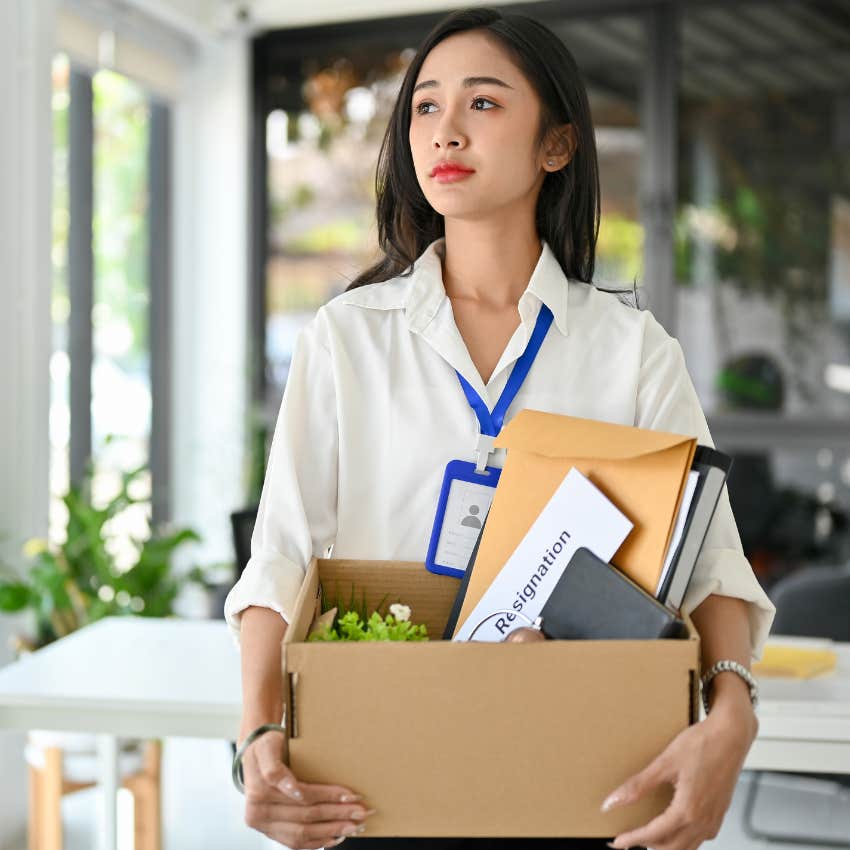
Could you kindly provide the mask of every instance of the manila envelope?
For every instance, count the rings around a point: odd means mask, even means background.
[[[577,468],[633,522],[635,526],[610,562],[654,596],[697,444],[694,437],[523,408],[501,431],[493,445],[508,450],[458,621],[461,625],[533,524],[572,466]]]

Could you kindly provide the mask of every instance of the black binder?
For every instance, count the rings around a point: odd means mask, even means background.
[[[599,558],[585,547],[580,547],[574,554],[541,611],[542,630],[547,637],[559,639],[639,639],[686,638],[688,633],[684,622],[664,605],[611,564]]]
[[[678,548],[672,560],[668,571],[663,575],[656,594],[657,598],[673,611],[680,609],[720,496],[732,465],[732,457],[706,446],[698,445],[691,468],[700,474]]]

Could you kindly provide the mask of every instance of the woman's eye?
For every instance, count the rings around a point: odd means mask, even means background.
[[[435,105],[427,100],[418,104],[415,108],[416,114],[429,114],[429,112],[424,111],[422,108]],[[473,105],[481,101],[491,104],[492,108],[496,106],[495,103],[484,97],[476,97],[471,102]],[[486,109],[477,109],[473,111],[489,111]]]

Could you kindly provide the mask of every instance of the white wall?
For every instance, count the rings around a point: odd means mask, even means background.
[[[48,435],[50,330],[51,154],[51,69],[55,0],[10,0],[0,4],[0,100],[3,124],[0,139],[0,359],[0,558],[10,563],[19,557],[22,542],[32,536],[46,537],[48,508]],[[21,844],[26,824],[26,775],[23,758],[24,733],[0,731],[0,847]],[[0,617],[0,666],[12,660],[7,638],[27,624],[22,618]]]
[[[244,478],[245,417],[248,388],[246,347],[248,288],[247,210],[248,206],[249,47],[242,41],[227,41],[202,47],[197,63],[184,81],[184,93],[174,113],[175,263],[173,311],[174,338],[173,403],[173,512],[175,522],[190,524],[200,532],[205,542],[194,554],[199,562],[233,560],[228,513],[243,506]]]

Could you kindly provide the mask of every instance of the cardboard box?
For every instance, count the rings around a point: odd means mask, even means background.
[[[365,795],[367,803],[378,810],[368,821],[366,836],[480,837],[608,837],[646,822],[667,807],[673,790],[666,786],[638,804],[604,814],[598,810],[604,798],[629,776],[646,766],[679,732],[698,719],[698,637],[690,622],[688,640],[630,641],[550,641],[530,644],[456,643],[440,639],[458,587],[458,579],[429,573],[421,563],[312,559],[283,646],[288,762],[296,775],[305,781],[343,784]],[[351,587],[364,592],[368,608],[399,601],[411,606],[413,622],[426,622],[431,640],[417,643],[369,642],[304,642],[319,605],[320,580],[330,598],[350,599]]]

